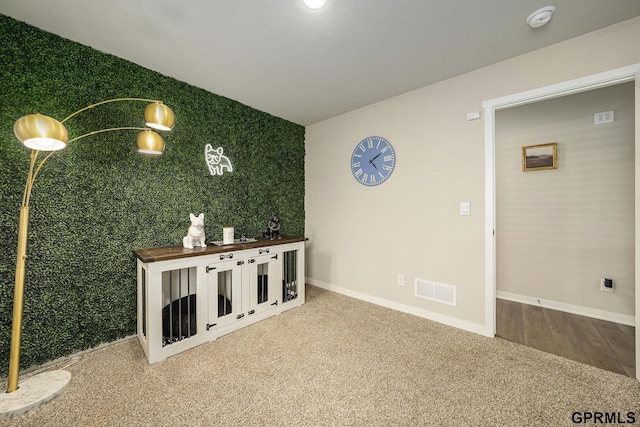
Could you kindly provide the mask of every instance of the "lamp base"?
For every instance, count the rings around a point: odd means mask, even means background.
[[[71,376],[69,372],[62,370],[55,370],[35,375],[21,382],[18,389],[11,393],[6,393],[0,394],[0,420],[4,420],[14,418],[34,409],[37,409],[55,398],[65,390],[70,382]]]

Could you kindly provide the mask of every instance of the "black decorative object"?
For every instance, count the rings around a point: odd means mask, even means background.
[[[280,220],[278,214],[273,214],[270,220],[267,228],[263,234],[263,238],[272,240],[275,239],[280,239]]]

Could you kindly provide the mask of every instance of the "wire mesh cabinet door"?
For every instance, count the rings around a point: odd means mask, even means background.
[[[249,286],[249,309],[248,314],[250,315],[264,311],[273,308],[278,305],[277,284],[279,282],[278,273],[279,274],[277,261],[279,257],[277,253],[275,254],[269,254],[253,257],[248,260],[250,281]]]
[[[207,266],[208,310],[208,319],[207,330],[213,327],[227,325],[234,322],[244,316],[242,312],[242,267],[244,261],[227,260]]]

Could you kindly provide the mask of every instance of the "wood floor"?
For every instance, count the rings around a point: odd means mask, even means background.
[[[553,354],[635,378],[635,331],[634,327],[562,312],[531,305],[496,299],[496,335],[507,340],[523,344]]]

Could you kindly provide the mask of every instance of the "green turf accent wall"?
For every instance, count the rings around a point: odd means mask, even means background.
[[[163,100],[177,115],[173,131],[161,134],[167,143],[164,155],[150,158],[135,151],[136,131],[121,131],[99,134],[77,141],[48,160],[39,175],[32,191],[21,358],[21,368],[33,366],[136,333],[136,268],[132,249],[181,244],[189,223],[189,213],[205,213],[207,240],[221,240],[223,226],[232,226],[250,236],[261,236],[272,212],[280,213],[283,235],[304,236],[304,131],[303,127],[68,40],[0,15],[0,260],[0,376],[7,377],[19,210],[29,162],[29,152],[13,135],[13,125],[20,116],[38,112],[61,120],[86,105],[113,98],[138,97]],[[143,126],[142,113],[145,102],[105,104],[65,122],[72,137],[97,129],[119,126]],[[234,167],[233,172],[211,177],[204,159],[204,146],[209,143],[222,148]]]

